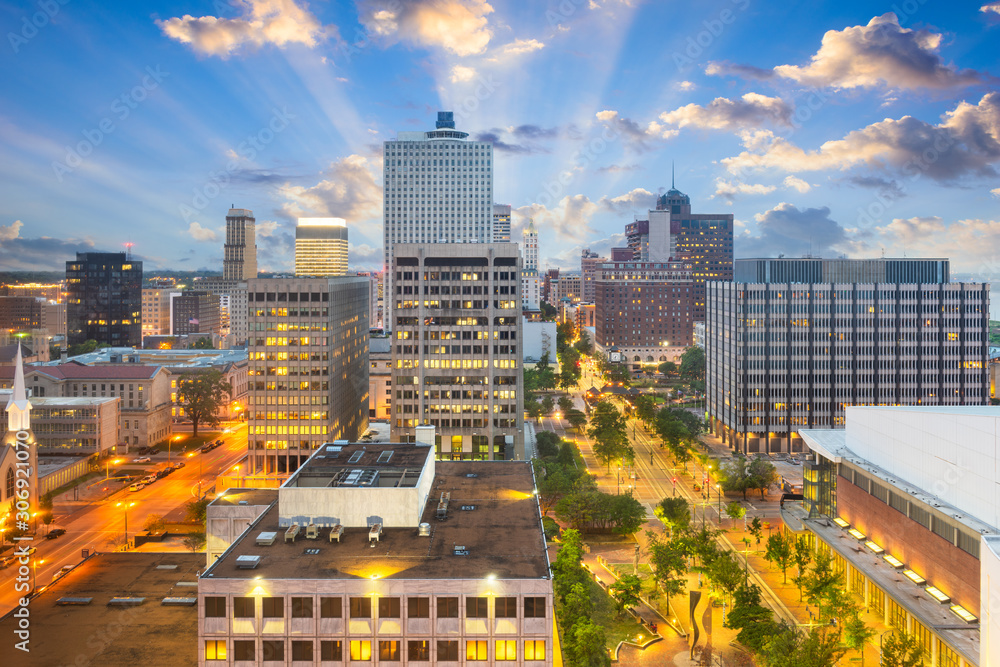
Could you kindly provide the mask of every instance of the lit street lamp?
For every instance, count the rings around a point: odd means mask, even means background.
[[[36,584],[37,566],[40,564],[44,564],[45,560],[37,560],[37,559],[33,561],[32,584],[32,591],[35,591],[37,587]]]
[[[119,502],[114,506],[123,508],[124,519],[125,537],[125,546],[127,550],[128,543],[127,514],[128,509],[136,505],[136,502]]]
[[[721,485],[717,483],[716,487],[718,492],[718,504],[720,520],[720,526],[721,524],[721,511],[722,513],[721,504]]]

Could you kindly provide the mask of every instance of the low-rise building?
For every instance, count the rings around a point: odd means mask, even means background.
[[[40,454],[82,454],[87,455],[113,453],[118,442],[120,417],[120,397],[101,397],[31,397],[32,411],[32,427]],[[0,404],[7,404],[11,389],[0,389]],[[0,413],[0,431],[6,431],[7,421],[6,413]]]

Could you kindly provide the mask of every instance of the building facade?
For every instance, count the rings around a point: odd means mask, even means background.
[[[143,338],[150,335],[167,335],[171,333],[171,303],[170,294],[177,292],[171,289],[155,287],[157,288],[142,288],[142,334]]]
[[[493,239],[493,148],[491,143],[468,140],[468,133],[456,130],[453,112],[439,112],[435,129],[427,132],[398,132],[396,139],[384,142],[383,154],[384,170],[384,208],[383,212],[385,291],[386,299],[391,301],[397,296],[392,280],[394,246],[401,243],[490,243]]]
[[[511,241],[511,206],[508,204],[494,204],[493,209],[493,242],[498,243],[506,243]]]
[[[201,280],[196,283],[198,289],[212,293],[219,299],[220,317],[220,325],[231,338],[233,345],[245,345],[248,337],[248,316],[247,285],[246,281],[235,281],[218,278],[210,278]],[[228,323],[228,332],[224,329]]]
[[[32,409],[31,419],[39,454],[102,455],[114,452],[119,440],[120,412],[120,398],[82,397],[54,397],[44,398],[32,397],[31,401]],[[6,403],[10,390],[0,390],[0,402]],[[6,416],[2,416],[0,429],[7,430]]]
[[[257,277],[257,250],[255,240],[255,219],[252,210],[232,208],[228,212],[226,219],[226,239],[224,247],[223,270],[223,279],[232,282],[244,282]]]
[[[388,421],[391,417],[392,387],[392,338],[386,337],[371,337],[369,341],[369,420],[381,420]]]
[[[538,234],[533,222],[530,218],[522,233],[522,269],[521,273],[522,291],[522,309],[530,311],[536,311],[540,309],[542,283],[538,270]]]
[[[338,439],[357,439],[368,425],[368,280],[363,277],[346,276],[323,278],[278,278],[253,280],[248,284],[250,385],[248,400],[249,473],[282,476],[291,473],[323,443]]]
[[[45,300],[29,296],[0,296],[0,329],[6,330],[23,331],[42,328],[42,307]]]
[[[219,334],[221,330],[221,313],[219,296],[207,291],[197,290],[186,290],[172,299],[172,335],[183,336],[195,333],[202,333]]]
[[[346,276],[348,265],[348,232],[346,221],[341,218],[299,218],[295,233],[295,276]]]
[[[583,249],[581,256],[581,301],[584,303],[594,303],[596,298],[595,287],[595,282],[599,276],[600,266],[609,260],[601,257],[596,253],[592,253],[589,249]]]
[[[77,253],[76,260],[66,261],[67,297],[67,341],[70,346],[90,339],[112,346],[136,347],[141,345],[142,272],[142,261],[132,261],[125,253]]]
[[[989,383],[986,371],[988,341],[989,285],[976,283],[716,283],[708,283],[709,313],[705,329],[707,405],[713,431],[735,449],[745,452],[801,451],[800,427],[842,428],[846,405],[980,405],[989,402]],[[852,260],[835,260],[840,265],[825,276],[850,274]],[[888,262],[908,261],[937,272],[938,260],[882,260]]]
[[[399,244],[395,250],[395,298],[392,305],[393,357],[391,434],[394,442],[414,439],[417,426],[435,425],[439,437],[438,454],[442,458],[496,460],[523,459],[523,378],[521,367],[520,257],[516,244],[439,244],[435,245]]]

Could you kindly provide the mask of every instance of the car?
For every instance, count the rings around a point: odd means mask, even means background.
[[[151,461],[151,457],[145,456],[147,457],[140,457],[134,458],[132,462],[135,463],[147,463]]]
[[[66,533],[66,530],[61,528],[56,528],[49,531],[46,535],[46,539],[55,539],[62,535]]]
[[[173,468],[176,470],[185,467],[186,464],[182,461],[178,461],[173,464]]]
[[[75,567],[71,565],[65,565],[56,572],[53,576],[53,580],[57,579],[64,575],[70,571]]]
[[[135,492],[140,490],[145,487],[146,484],[142,482],[137,482],[130,485],[130,492]]]
[[[220,446],[224,444],[224,442],[222,439],[218,439],[214,442],[216,446]]]

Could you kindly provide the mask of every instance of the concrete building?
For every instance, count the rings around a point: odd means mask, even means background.
[[[125,253],[90,253],[77,253],[76,260],[66,261],[67,297],[67,344],[74,345],[91,339],[107,345],[137,347],[141,345],[142,261],[134,261]]]
[[[346,276],[348,265],[348,232],[346,221],[341,218],[299,218],[295,233],[295,276]]]
[[[231,337],[231,344],[239,346],[245,345],[248,337],[248,316],[247,285],[246,281],[235,281],[218,278],[209,278],[196,281],[195,285],[198,290],[209,292],[219,298],[220,320],[220,327],[223,333]]]
[[[223,270],[223,279],[234,283],[247,281],[257,277],[257,250],[255,240],[255,220],[252,210],[231,208],[226,217],[226,239],[224,247]]]
[[[252,382],[249,392],[249,473],[284,476],[294,471],[324,442],[336,439],[357,439],[366,428],[368,416],[368,279],[363,277],[346,276],[322,278],[285,278],[257,279],[248,283],[250,312],[249,371]]]
[[[32,427],[40,454],[62,454],[85,455],[114,453],[119,440],[120,398],[82,397],[56,397],[44,398],[32,397],[31,401],[32,409]],[[0,403],[6,403],[12,390],[0,388]],[[3,413],[0,431],[6,431],[6,413]]]
[[[427,132],[399,131],[396,139],[384,142],[383,154],[384,208],[383,214],[385,290],[386,300],[391,301],[398,297],[392,278],[394,248],[396,244],[471,243],[487,244],[493,241],[493,148],[491,143],[468,140],[468,133],[456,130],[453,112],[438,112],[435,129]]]
[[[172,336],[183,336],[195,333],[221,334],[221,324],[220,301],[218,296],[207,291],[197,290],[187,290],[174,296],[171,302],[172,306]]]
[[[896,628],[917,638],[925,650],[925,664],[931,667],[994,665],[1000,660],[1000,639],[997,635],[996,545],[1000,532],[1000,507],[997,503],[1000,407],[921,406],[917,407],[847,407],[845,429],[802,429],[800,433],[810,453],[804,469],[803,510],[788,509],[786,524],[808,533],[817,549],[830,551],[848,589],[870,612],[882,617],[884,628]]]
[[[384,319],[383,310],[382,289],[383,273],[379,271],[358,271],[355,275],[368,277],[369,281],[369,329],[378,329],[382,328]]]
[[[171,317],[171,301],[170,297],[172,293],[178,293],[175,289],[155,287],[157,288],[142,288],[142,334],[143,338],[150,335],[166,335],[170,333],[172,324]]]
[[[266,664],[267,660],[301,661],[305,664],[464,664],[470,661],[544,667],[553,664],[553,590],[532,473],[528,463],[436,462],[429,441],[412,444],[326,444],[277,491],[278,497],[199,578],[199,666],[208,667],[232,664]],[[241,511],[254,514],[262,501],[249,499]],[[228,509],[211,505],[208,511],[209,523]]]
[[[557,350],[556,346],[557,334],[557,322],[532,321],[522,318],[522,362],[534,364],[538,362],[544,354],[548,352],[550,363],[557,364]]]
[[[493,243],[506,243],[511,241],[511,206],[508,204],[494,204],[493,209]]]
[[[435,425],[439,439],[438,454],[446,458],[500,460],[523,459],[523,376],[521,370],[520,258],[516,244],[398,244],[395,249],[394,284],[397,292],[392,306],[393,362],[392,440],[407,441],[414,439],[416,426]]]
[[[11,296],[41,298],[42,300],[60,303],[64,301],[64,294],[63,285],[59,283],[46,284],[34,283],[27,283],[23,284],[6,284],[0,287],[0,296]]]
[[[538,271],[538,234],[533,222],[530,218],[522,233],[522,266],[521,277],[522,309],[529,311],[536,311],[540,309],[541,295],[541,281]]]
[[[737,260],[740,276],[767,270],[772,277],[803,278],[794,266],[812,265],[818,273],[807,274],[824,278],[884,275],[887,279],[913,276],[930,281],[917,283],[810,282],[708,283],[709,313],[705,330],[707,406],[713,430],[733,448],[745,452],[801,451],[800,427],[843,427],[846,405],[980,405],[988,402],[989,383],[986,372],[989,307],[989,284],[947,283],[947,260]],[[874,273],[868,273],[873,261],[884,265]]]
[[[0,296],[0,329],[4,330],[23,331],[42,328],[42,305],[46,302],[42,299],[29,296]]]
[[[278,500],[278,489],[271,489],[255,488],[251,489],[229,488],[220,493],[208,506],[206,513],[206,567],[210,566],[243,535],[248,526],[252,524]]]
[[[583,249],[581,256],[581,301],[584,303],[594,303],[596,298],[595,289],[596,280],[598,279],[601,265],[608,262],[608,258],[603,258],[587,249]]]
[[[369,342],[369,420],[387,420],[391,419],[392,386],[392,337],[370,337]]]

